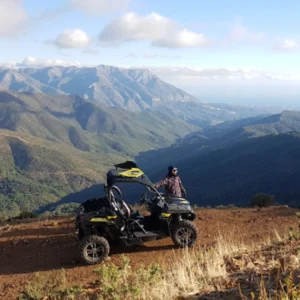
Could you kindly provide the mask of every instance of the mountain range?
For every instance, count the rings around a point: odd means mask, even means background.
[[[260,192],[274,194],[278,202],[299,207],[300,191],[299,183],[300,173],[298,166],[300,162],[300,155],[298,150],[300,145],[300,112],[294,111],[283,111],[282,113],[263,118],[259,117],[221,124],[190,134],[168,148],[142,153],[135,159],[141,164],[147,166],[152,165],[147,170],[154,181],[159,179],[165,174],[167,165],[174,164],[179,168],[181,176],[189,193],[189,199],[198,205],[223,205],[227,204],[248,205],[253,195]]]
[[[187,159],[187,158],[208,153],[215,149],[219,149],[226,146],[230,146],[253,138],[266,136],[271,134],[276,135],[287,133],[293,131],[300,132],[300,112],[296,111],[283,111],[282,113],[269,116],[260,116],[233,121],[224,122],[216,125],[207,127],[189,134],[183,138],[178,140],[172,145],[170,147],[141,153],[137,158],[138,162],[147,164],[147,161],[153,161],[152,166],[160,167],[159,166],[163,160],[167,165]]]
[[[96,67],[60,67],[62,66],[39,68],[20,68],[18,69],[0,68],[0,90],[12,90],[20,92],[43,93],[53,95],[66,95],[73,94],[106,106],[122,108],[134,111],[140,111],[151,110],[165,112],[181,118],[199,127],[204,127],[217,124],[222,122],[255,116],[262,113],[267,113],[267,114],[279,112],[280,108],[262,108],[246,106],[231,106],[227,104],[206,104],[199,101],[193,96],[164,81],[146,69],[129,69],[119,68],[111,66],[100,65]]]

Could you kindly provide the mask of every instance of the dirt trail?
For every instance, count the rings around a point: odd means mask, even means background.
[[[66,269],[68,282],[72,284],[88,284],[96,279],[93,273],[95,266],[85,266],[80,260],[78,253],[78,244],[75,238],[74,229],[74,218],[62,218],[53,220],[37,221],[28,223],[11,225],[10,224],[0,227],[0,299],[16,299],[35,271],[48,272],[54,269]],[[274,229],[281,234],[287,233],[289,227],[297,225],[296,209],[284,207],[275,207],[260,210],[252,209],[214,210],[216,209],[198,210],[196,222],[199,232],[198,245],[211,244],[215,242],[219,233],[226,236],[233,233],[238,239],[242,239],[247,243],[258,243],[264,241],[269,237],[274,237]],[[117,247],[112,249],[111,262],[118,262],[122,253],[126,254],[132,261],[134,265],[154,263],[158,262],[162,264],[176,252],[170,239],[152,242],[145,245],[132,248]]]

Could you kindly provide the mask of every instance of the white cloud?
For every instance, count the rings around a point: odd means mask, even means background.
[[[127,10],[128,6],[130,0],[71,0],[71,4],[73,8],[78,9],[86,13],[87,14],[96,15],[100,15],[107,14],[119,11],[123,11]]]
[[[136,41],[150,41],[153,46],[173,48],[196,47],[200,47],[208,45],[209,41],[203,34],[190,31],[187,29],[183,28],[170,19],[159,15],[160,14],[153,13],[143,16],[138,15],[132,12],[124,15],[118,19],[111,22],[100,32],[99,39],[102,45],[119,45],[125,42]]]
[[[261,70],[238,68],[206,68],[196,67],[192,68],[184,67],[161,67],[153,68],[149,67],[150,71],[165,81],[170,83],[196,96],[200,101],[207,102],[224,102],[240,104],[263,105],[263,104],[274,105],[282,105],[285,103],[299,103],[300,87],[300,73],[296,74],[286,74],[282,72],[272,72],[265,70]]]
[[[171,67],[158,67],[144,66],[144,68],[149,70],[164,80],[172,79],[180,81],[201,82],[207,82],[220,81],[224,82],[229,81],[233,82],[236,81],[246,81],[265,80],[272,81],[276,80],[285,81],[300,81],[300,74],[294,73],[272,72],[260,69],[234,68],[213,68],[191,67],[179,67],[175,66]],[[29,56],[21,62],[10,62],[2,65],[6,67],[14,68],[23,67],[40,67],[61,66],[70,67],[68,66],[87,67],[96,67],[96,64],[84,64],[77,61],[69,61],[58,59],[41,59]],[[140,66],[136,67],[132,65],[118,65],[117,67],[129,69],[141,68]],[[136,55],[135,53],[131,53],[128,55]],[[145,53],[145,55],[149,55],[152,53]]]
[[[24,26],[28,19],[28,17],[25,11],[24,10],[22,0],[0,0],[0,36],[13,36],[17,34]]]
[[[62,66],[68,67],[73,66],[81,67],[83,66],[80,62],[74,61],[67,61],[59,59],[39,59],[34,57],[28,56],[21,62],[12,62],[4,66],[12,68],[26,67],[30,67],[37,68],[43,67]]]
[[[94,48],[89,48],[91,49],[86,49],[82,51],[83,54],[98,55],[100,54],[100,51],[98,49]]]
[[[296,80],[300,80],[300,76],[287,74],[282,73],[270,72],[264,70],[252,69],[238,68],[234,69],[226,68],[220,68],[180,67],[150,67],[149,69],[154,73],[166,80],[169,78],[175,78],[179,80],[194,81],[224,81],[241,81],[270,80],[291,81]]]
[[[71,28],[73,29],[67,29],[62,33],[58,35],[56,39],[51,42],[59,48],[80,48],[85,47],[89,44],[90,40],[90,39],[86,32],[80,29],[76,28]]]
[[[276,50],[287,51],[295,50],[299,49],[299,45],[298,44],[295,40],[290,39],[286,39],[282,41],[274,46],[275,51]]]

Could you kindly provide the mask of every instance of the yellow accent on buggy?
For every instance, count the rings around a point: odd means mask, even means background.
[[[93,218],[89,221],[92,222],[107,222],[109,221],[105,218]]]
[[[171,216],[171,214],[165,213],[161,213],[162,218],[163,217],[166,217],[167,218]]]
[[[131,168],[131,169],[121,172],[118,174],[125,177],[136,178],[141,176],[145,174],[138,168]]]
[[[91,219],[90,222],[101,222],[108,223],[111,221],[109,220],[115,219],[118,217],[116,216],[107,216],[106,218],[102,218],[96,217]]]

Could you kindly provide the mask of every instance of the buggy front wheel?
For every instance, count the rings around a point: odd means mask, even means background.
[[[103,237],[95,235],[91,235],[84,237],[81,243],[80,250],[82,259],[88,264],[91,265],[100,263],[108,257],[110,251],[110,247],[108,241]]]
[[[197,228],[194,223],[188,220],[183,220],[173,225],[171,229],[171,238],[175,245],[182,248],[185,247],[192,247],[196,241],[198,236],[198,233]]]

